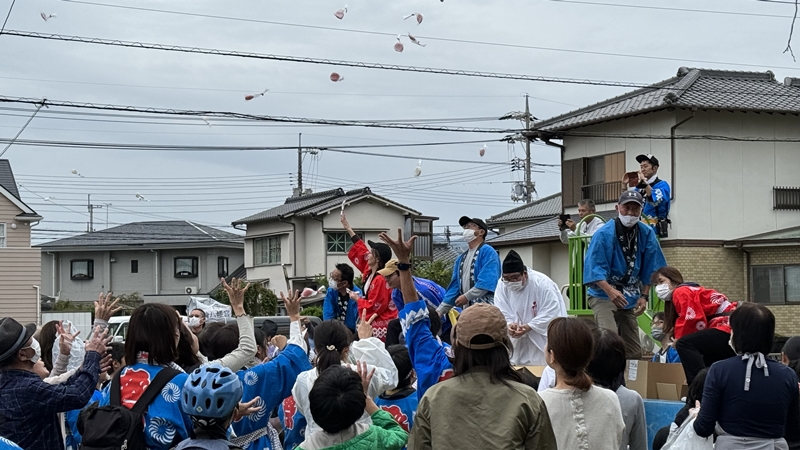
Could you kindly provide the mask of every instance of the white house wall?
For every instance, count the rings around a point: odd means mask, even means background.
[[[670,229],[670,239],[712,240],[728,240],[794,226],[800,221],[800,211],[773,211],[773,186],[799,186],[797,172],[800,167],[800,143],[751,142],[698,139],[676,139],[676,171],[674,183],[671,176],[670,139],[625,139],[594,137],[566,137],[565,159],[596,156],[626,151],[626,171],[639,170],[635,155],[653,153],[660,160],[659,177],[671,182],[675,190],[670,216],[674,226]],[[800,118],[794,115],[762,114],[720,111],[697,111],[694,118],[683,124],[676,130],[676,135],[713,135],[737,137],[785,138],[800,138]],[[680,110],[672,112],[659,112],[582,128],[575,131],[605,133],[669,135],[671,126],[690,116],[689,112]],[[600,211],[613,209],[613,203],[597,206]],[[574,214],[578,209],[567,207],[567,212]]]

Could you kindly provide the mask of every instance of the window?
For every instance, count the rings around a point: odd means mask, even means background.
[[[89,280],[93,279],[94,275],[93,271],[94,267],[93,260],[87,259],[81,260],[70,260],[70,272],[72,280]]]
[[[622,182],[625,172],[625,152],[620,152],[591,158],[581,158],[562,161],[562,202],[565,207],[576,206],[581,199],[593,199],[597,204],[608,203],[616,203],[622,191],[626,188]]]
[[[800,187],[773,187],[774,205],[774,210],[800,210]]]
[[[178,257],[174,259],[174,278],[196,278],[198,275],[198,257]]]
[[[414,258],[420,260],[433,260],[432,231],[432,222],[428,220],[415,219],[413,223],[413,235],[417,236],[414,245]]]
[[[254,239],[253,243],[254,261],[255,265],[281,264],[281,236],[273,236],[264,238]]]
[[[328,232],[326,236],[326,241],[327,253],[348,253],[352,246],[352,240],[348,233],[344,232]],[[358,236],[363,239],[363,233],[357,233]]]
[[[131,273],[134,274],[138,273],[138,260],[131,260]]]
[[[586,168],[586,179],[587,185],[599,184],[605,182],[605,156],[596,157],[587,159]]]
[[[2,223],[1,225],[0,223],[0,248],[2,248],[6,247],[6,224]]]
[[[780,304],[796,302],[800,302],[800,265],[773,265],[769,266],[752,266],[752,289],[753,301],[760,303]]]
[[[229,275],[229,257],[218,257],[218,277],[224,278]]]

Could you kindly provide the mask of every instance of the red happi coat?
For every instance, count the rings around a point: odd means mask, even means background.
[[[709,328],[716,329],[727,333],[731,332],[729,316],[720,316],[720,314],[729,313],[736,309],[736,303],[729,301],[725,295],[714,290],[695,285],[680,285],[672,292],[672,301],[678,315],[674,332],[675,339],[679,339],[683,336]]]
[[[367,286],[371,273],[367,260],[370,250],[364,242],[360,239],[352,245],[347,257],[361,273],[364,284],[364,296],[358,299],[358,314],[360,319],[365,309],[368,318],[375,314],[379,315],[373,323],[373,336],[385,341],[388,322],[398,317],[398,312],[391,298],[391,289],[387,287],[384,277],[377,273],[372,278]]]

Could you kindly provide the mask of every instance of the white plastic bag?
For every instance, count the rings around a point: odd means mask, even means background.
[[[76,337],[72,343],[69,360],[67,367],[67,371],[80,368],[84,361],[85,353],[84,343],[80,337]],[[57,336],[52,349],[52,360],[55,364],[60,352],[60,346],[61,336]],[[63,320],[62,325],[65,332],[71,335],[77,332],[77,327],[76,329],[70,320]]]
[[[196,308],[204,311],[207,323],[216,322],[223,322],[232,317],[231,308],[229,305],[222,304],[211,298],[201,297],[191,297],[187,305],[187,314]]]
[[[673,434],[672,432],[661,450],[713,450],[714,446],[712,437],[705,438],[699,437],[696,433],[693,426],[696,417],[686,419],[682,425]]]

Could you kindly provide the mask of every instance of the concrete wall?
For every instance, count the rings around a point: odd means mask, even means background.
[[[626,170],[631,171],[639,169],[634,156],[644,153],[653,153],[661,163],[659,177],[671,182],[674,188],[671,215],[673,227],[670,231],[670,239],[717,239],[728,240],[794,226],[800,221],[800,211],[774,211],[772,188],[776,186],[798,186],[795,168],[800,167],[800,143],[741,142],[710,140],[676,140],[676,173],[671,177],[670,139],[625,139],[594,137],[566,137],[565,159],[596,156],[622,151],[626,151]],[[678,128],[676,135],[719,135],[739,137],[800,138],[800,117],[789,115],[698,111],[694,118]],[[582,128],[576,131],[611,133],[669,135],[671,126],[689,116],[689,112],[677,110],[673,112],[659,112]],[[613,209],[613,205],[600,205],[599,210]],[[569,208],[571,213],[575,213],[577,208]]]
[[[732,301],[740,301],[747,300],[746,267],[744,254],[736,249],[728,249],[720,246],[708,247],[675,247],[665,246],[663,252],[668,264],[679,269],[683,275],[685,281],[696,282],[706,287],[715,289],[725,294]]]

